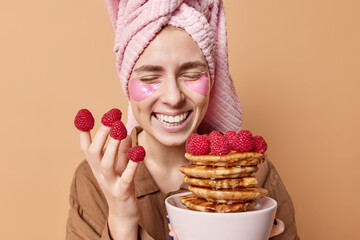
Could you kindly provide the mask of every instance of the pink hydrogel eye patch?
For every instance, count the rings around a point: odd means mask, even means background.
[[[129,93],[131,98],[136,101],[140,101],[148,97],[154,93],[158,88],[160,86],[160,82],[150,83],[144,83],[136,79],[131,79],[129,82]]]
[[[198,80],[190,81],[185,80],[184,82],[187,87],[197,93],[201,95],[206,96],[209,92],[209,77],[207,72],[205,72]]]

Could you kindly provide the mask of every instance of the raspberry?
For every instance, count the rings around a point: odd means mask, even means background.
[[[188,152],[194,155],[204,155],[210,152],[210,143],[207,135],[199,135],[195,137],[194,138],[189,145],[189,150]]]
[[[106,126],[111,127],[115,121],[121,120],[122,113],[119,109],[115,108],[111,109],[111,110],[104,114],[101,120],[102,124]]]
[[[211,152],[214,155],[224,155],[230,152],[230,146],[223,135],[216,135],[212,137],[210,146]]]
[[[81,131],[90,131],[94,126],[94,118],[89,110],[85,109],[80,109],[77,114],[75,118],[74,123],[77,129]]]
[[[128,157],[131,161],[135,162],[139,162],[143,161],[146,154],[145,150],[142,146],[138,145],[129,149],[128,153]]]
[[[233,140],[233,139],[236,135],[237,133],[235,131],[229,130],[231,131],[227,131],[225,135],[225,138],[231,147]]]
[[[185,147],[187,152],[191,151],[190,150],[189,145],[190,147],[190,144],[194,138],[198,136],[198,134],[194,133],[192,133],[188,138],[186,142],[186,143]]]
[[[208,134],[201,134],[204,136],[208,139],[209,142],[210,140],[210,138]]]
[[[223,134],[217,131],[212,131],[209,135],[209,139],[211,142],[212,138],[216,137],[223,136]]]
[[[238,134],[233,138],[232,147],[233,150],[241,152],[249,152],[254,150],[254,140],[250,131],[246,130],[240,130]]]
[[[110,130],[110,136],[115,139],[117,140],[121,140],[125,138],[126,138],[127,134],[127,130],[123,123],[119,120],[120,121],[116,121],[112,126]]]
[[[254,139],[255,147],[255,152],[260,152],[258,153],[264,154],[267,149],[267,145],[264,139],[262,138],[264,137],[258,136],[254,136],[253,139]]]

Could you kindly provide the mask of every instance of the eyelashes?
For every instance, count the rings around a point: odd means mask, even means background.
[[[199,79],[204,73],[205,72],[198,72],[194,73],[185,73],[178,76],[177,78],[181,80],[188,81],[194,81]],[[148,75],[146,76],[142,76],[138,77],[138,78],[141,82],[150,84],[155,82],[162,81],[160,80],[164,77],[160,75]]]
[[[198,79],[204,74],[202,73],[198,73],[196,74],[187,74],[180,76],[180,78],[186,81],[193,81]]]
[[[161,76],[146,76],[142,77],[138,77],[138,78],[141,82],[148,83],[152,83],[156,81],[159,81],[161,78]]]

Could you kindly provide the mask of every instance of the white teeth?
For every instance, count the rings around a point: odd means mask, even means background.
[[[169,126],[176,126],[180,124],[185,120],[186,120],[187,116],[188,116],[189,112],[188,112],[174,116],[165,115],[161,114],[155,114],[155,117],[160,121],[165,124]]]

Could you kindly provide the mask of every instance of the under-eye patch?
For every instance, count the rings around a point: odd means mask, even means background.
[[[195,80],[185,80],[184,82],[187,87],[197,93],[204,96],[208,95],[210,86],[209,77],[208,73],[206,71],[199,79]]]
[[[136,100],[134,101],[139,101],[143,100],[151,95],[157,90],[160,85],[160,82],[148,83],[144,83],[134,78],[132,78],[131,80],[130,78],[128,89],[129,87],[129,92],[131,99]]]

